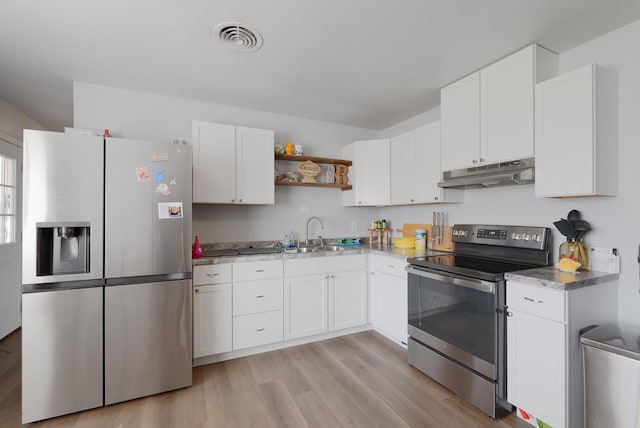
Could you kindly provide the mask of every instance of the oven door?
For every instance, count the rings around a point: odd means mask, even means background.
[[[418,341],[492,380],[497,380],[498,338],[498,287],[499,283],[485,281],[464,276],[408,266],[408,334]]]

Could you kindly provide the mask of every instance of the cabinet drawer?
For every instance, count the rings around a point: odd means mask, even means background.
[[[282,310],[283,306],[283,280],[279,278],[259,281],[235,282],[233,285],[233,315],[236,316],[271,311]]]
[[[267,261],[262,261],[238,263],[233,263],[233,274],[234,282],[239,281],[247,281],[271,278],[282,278],[283,274],[283,267],[282,260],[269,260]]]
[[[565,292],[558,290],[551,289],[528,285],[511,281],[507,281],[507,286],[506,299],[509,310],[521,311],[533,315],[560,322],[565,322]]]
[[[406,279],[407,277],[407,272],[404,270],[407,264],[405,259],[402,259],[390,257],[385,257],[373,255],[370,255],[369,271],[374,272],[382,272],[394,276]]]
[[[193,266],[193,285],[199,285],[223,283],[231,282],[232,276],[232,266],[229,262],[225,264],[205,265]]]
[[[283,311],[274,311],[255,314],[238,316],[233,318],[233,349],[236,350],[277,342],[283,340]]]

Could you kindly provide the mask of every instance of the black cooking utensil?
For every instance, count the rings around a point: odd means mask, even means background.
[[[553,223],[555,227],[559,230],[560,233],[566,237],[574,237],[575,231],[575,229],[573,223],[566,219],[560,219],[560,220]]]
[[[584,220],[577,220],[574,224],[575,236],[573,237],[577,240],[578,240],[582,239],[585,234],[592,229],[589,222],[588,222]]]
[[[582,219],[581,214],[579,211],[574,209],[569,212],[566,219],[575,224],[575,222]]]

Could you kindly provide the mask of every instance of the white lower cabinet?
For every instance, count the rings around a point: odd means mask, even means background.
[[[407,274],[404,269],[406,262],[402,259],[369,254],[369,263],[370,320],[375,330],[386,337],[406,348],[408,333],[407,329],[408,319],[408,309]]]
[[[232,351],[232,300],[231,265],[210,265],[208,266],[194,266],[193,323],[193,358],[199,358],[205,356]]]
[[[337,272],[329,274],[329,284],[328,289],[329,301],[328,310],[329,308],[328,327],[329,331],[333,331],[356,326],[367,324],[367,283],[365,270],[356,270],[358,271],[341,272]]]
[[[327,331],[328,303],[328,282],[325,274],[309,275],[285,278],[284,313],[284,339],[291,339],[323,333]]]
[[[283,260],[269,260],[265,261],[238,263],[233,263],[233,350],[237,350],[282,341],[283,337]]]
[[[366,324],[367,323],[366,255],[348,255],[344,256],[285,260],[284,303],[284,339],[293,339]]]
[[[580,330],[590,325],[612,322],[617,319],[617,282],[609,282],[577,288],[565,291],[508,279],[506,292],[507,316],[507,401],[555,428],[577,428],[583,426],[582,367],[579,343]]]
[[[282,310],[276,311],[266,312],[233,317],[233,349],[235,350],[247,348],[282,341],[283,339],[283,315]]]

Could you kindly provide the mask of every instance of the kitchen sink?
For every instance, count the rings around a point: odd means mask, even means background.
[[[311,246],[305,246],[299,246],[297,249],[298,253],[322,252],[330,252],[343,251],[344,247],[336,245]]]

